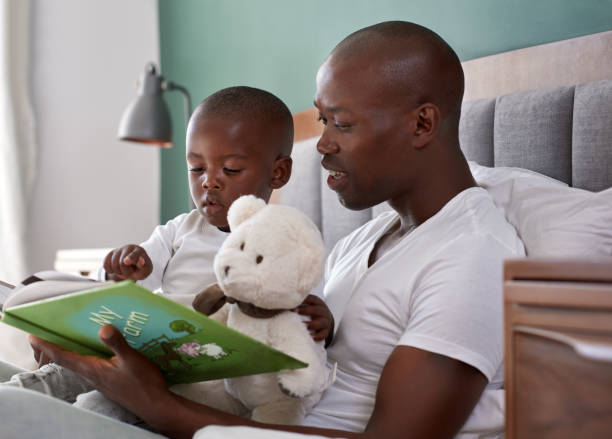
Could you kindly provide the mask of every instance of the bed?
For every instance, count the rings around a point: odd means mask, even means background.
[[[481,166],[526,168],[591,193],[598,193],[612,186],[612,31],[496,55],[463,63],[466,74],[466,90],[460,126],[460,142],[466,158]],[[388,207],[384,204],[361,211],[349,211],[341,206],[335,194],[325,186],[326,177],[320,166],[320,156],[316,150],[316,140],[322,129],[314,107],[294,115],[296,132],[293,156],[294,161],[292,178],[287,186],[273,195],[273,201],[293,205],[306,213],[322,231],[326,245],[330,250],[338,240]],[[194,437],[200,439],[244,437],[279,438],[316,437],[240,427],[230,428],[211,426],[199,431]],[[105,437],[112,436],[115,426],[109,421]]]

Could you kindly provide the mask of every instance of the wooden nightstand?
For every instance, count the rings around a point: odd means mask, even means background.
[[[536,260],[527,259],[506,261],[504,285],[505,319],[506,439],[612,438],[612,260],[584,261]]]

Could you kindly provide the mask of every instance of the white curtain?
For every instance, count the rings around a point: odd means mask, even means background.
[[[26,239],[29,201],[35,177],[36,163],[35,130],[33,113],[30,101],[30,76],[29,72],[30,48],[30,0],[0,0],[0,279],[16,284],[28,274]]]

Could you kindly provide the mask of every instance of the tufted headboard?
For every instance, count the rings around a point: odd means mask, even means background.
[[[516,93],[498,97],[464,102],[460,124],[460,143],[466,158],[486,166],[510,166],[530,169],[567,183],[572,186],[597,192],[612,186],[612,79],[566,87],[561,87]]]
[[[592,191],[599,191],[612,186],[612,55],[612,31],[599,34],[507,53],[464,63],[466,74],[466,99],[463,104],[460,125],[460,139],[461,147],[467,159],[486,166],[505,166],[526,168],[565,182],[572,186]],[[327,246],[330,250],[337,240],[388,208],[385,204],[361,211],[350,211],[340,205],[336,195],[325,184],[326,176],[320,165],[321,156],[316,152],[316,144],[321,128],[313,123],[318,113],[312,108],[293,116],[296,127],[296,141],[293,154],[294,161],[292,178],[280,194],[280,202],[297,207],[309,215],[322,231]],[[539,88],[526,91],[513,91],[535,84],[542,85],[543,72],[536,74],[529,69],[542,70],[543,52],[554,58],[555,63],[581,64],[585,66],[562,80],[572,85]],[[478,80],[478,69],[482,70],[482,75],[491,75],[492,64],[504,70],[499,82],[508,82],[507,56],[513,60],[523,79],[512,82],[512,93],[504,93],[504,88],[484,87]],[[533,51],[534,63],[527,60]],[[585,52],[591,59],[591,63],[585,61]],[[597,72],[593,73],[591,64],[595,64]],[[547,71],[549,78],[556,72]],[[553,80],[543,82],[558,84]],[[488,94],[492,96],[474,99]]]

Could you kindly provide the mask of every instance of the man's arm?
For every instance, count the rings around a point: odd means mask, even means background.
[[[82,356],[65,350],[35,337],[31,337],[32,344],[55,362],[77,372],[109,398],[129,409],[159,431],[173,438],[191,438],[198,429],[208,425],[243,425],[335,437],[356,438],[452,438],[466,421],[477,402],[487,383],[486,378],[473,367],[459,361],[411,347],[403,346],[395,348],[385,366],[379,382],[374,411],[364,433],[355,433],[310,427],[267,425],[224,413],[173,394],[168,389],[158,369],[141,354],[129,347],[119,332],[109,324],[100,329],[100,338],[116,355],[110,359]]]

